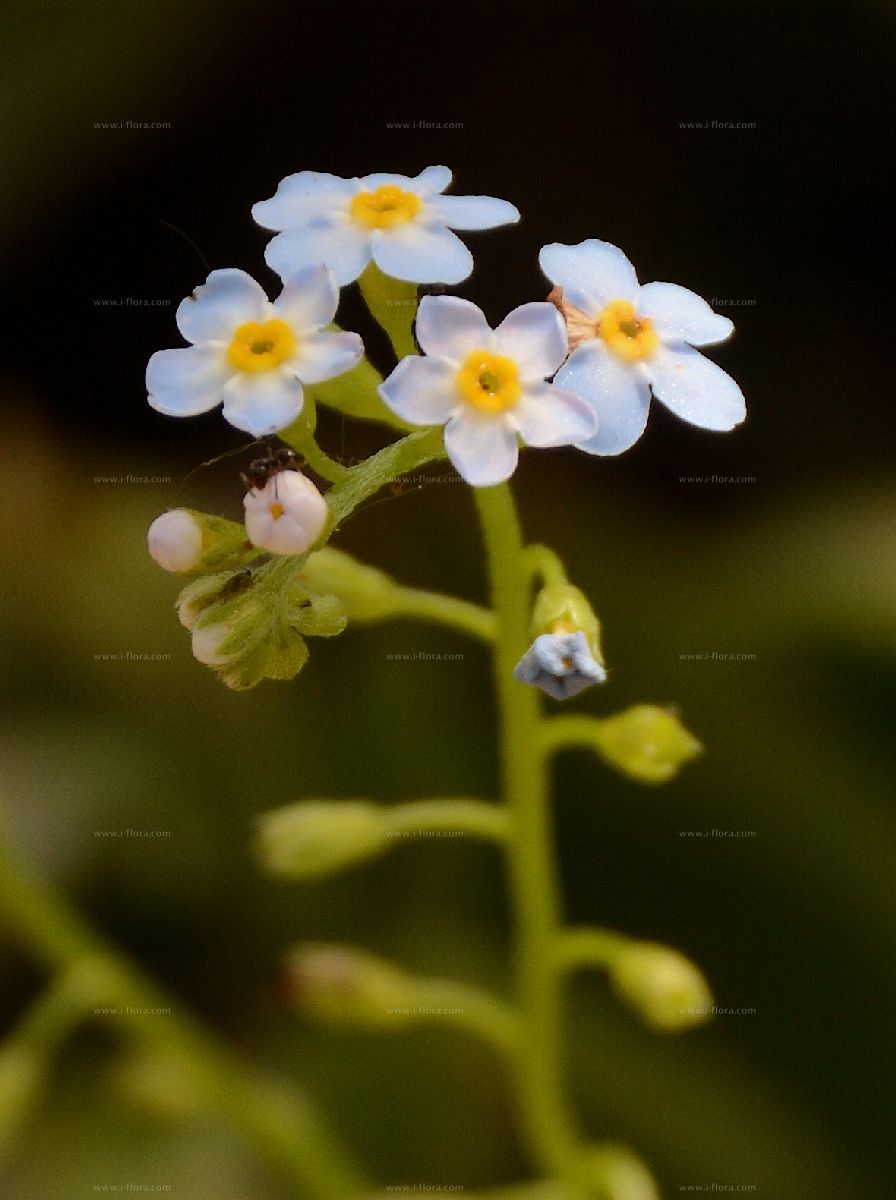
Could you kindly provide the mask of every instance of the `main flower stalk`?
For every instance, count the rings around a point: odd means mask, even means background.
[[[557,974],[554,967],[554,949],[560,923],[560,902],[554,864],[552,831],[548,808],[548,783],[546,765],[539,738],[540,716],[536,691],[513,680],[513,669],[529,642],[530,586],[516,506],[507,484],[474,491],[485,543],[497,630],[493,660],[500,719],[500,745],[503,796],[511,815],[508,849],[511,893],[515,919],[515,992],[526,1033],[517,1058],[522,1122],[532,1156],[546,1174],[573,1180],[576,1174],[578,1137],[566,1113],[562,1074],[562,1044]]]

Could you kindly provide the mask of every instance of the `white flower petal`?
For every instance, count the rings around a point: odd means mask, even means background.
[[[335,315],[339,300],[339,288],[333,272],[321,264],[316,264],[300,270],[286,279],[281,294],[273,304],[275,315],[289,324],[296,336],[300,336],[302,331],[316,329],[331,323]]]
[[[745,398],[736,382],[719,367],[689,345],[661,346],[644,366],[655,396],[677,416],[698,427],[718,431],[728,431],[743,421],[746,415]]]
[[[554,304],[544,302],[531,302],[518,307],[509,314],[495,330],[495,348],[497,352],[510,358],[517,364],[522,382],[539,381],[554,374],[567,355],[568,341],[565,323]]]
[[[303,383],[312,384],[333,378],[346,372],[358,364],[364,353],[363,343],[359,335],[352,332],[333,332],[319,331],[313,333],[300,335],[295,354],[289,359],[289,365]]]
[[[486,416],[465,409],[449,421],[445,429],[445,445],[450,460],[464,479],[473,486],[492,486],[507,480],[516,468],[518,457],[517,434],[503,417]]]
[[[311,265],[323,263],[332,270],[339,285],[344,286],[357,278],[367,265],[371,257],[368,233],[345,216],[323,217],[309,224],[279,233],[265,247],[265,261],[284,279]]]
[[[433,283],[456,284],[468,277],[473,268],[473,258],[466,246],[448,229],[438,226],[426,226],[413,220],[390,229],[374,229],[369,238],[373,258],[380,270],[392,277],[418,283]]]
[[[426,205],[426,218],[434,218],[453,229],[466,230],[484,230],[516,222],[520,220],[520,213],[514,205],[502,199],[486,196],[445,196],[434,196]]]
[[[152,354],[146,369],[146,384],[150,406],[165,415],[183,417],[195,415],[208,411],[221,402],[223,387],[233,373],[221,348],[203,346],[163,350]]]
[[[285,367],[257,373],[241,372],[234,376],[223,389],[224,417],[233,426],[249,433],[257,438],[272,434],[286,427],[300,414],[303,402],[303,389],[293,371]]]
[[[555,243],[547,245],[540,250],[539,259],[542,270],[551,281],[562,288],[568,300],[575,306],[594,316],[609,302],[618,298],[635,302],[640,288],[634,267],[621,250],[612,244],[594,239],[589,239],[577,245]]]
[[[386,405],[399,416],[412,424],[431,425],[444,423],[461,403],[456,386],[456,368],[441,359],[412,356],[403,358],[378,390]]]
[[[706,345],[721,342],[731,335],[734,327],[731,320],[714,312],[708,303],[697,294],[676,284],[661,282],[653,282],[643,286],[640,291],[638,306],[639,314],[650,318],[661,341],[683,341],[695,346]]]
[[[310,171],[303,171],[284,178],[279,184],[275,195],[252,206],[252,218],[263,228],[279,231],[306,224],[320,216],[338,209],[346,209],[355,190],[352,181],[329,174]]]
[[[595,434],[597,422],[594,412],[586,402],[572,393],[548,383],[537,383],[524,387],[521,397],[510,415],[526,444],[536,447],[549,447],[578,444]]]
[[[468,355],[477,350],[494,348],[494,334],[481,310],[472,302],[458,297],[446,296],[424,296],[421,300],[417,312],[415,330],[417,340],[425,354],[437,356],[459,365]]]
[[[440,165],[426,167],[413,181],[413,190],[423,196],[442,192],[451,182],[452,174],[449,168]]]
[[[189,342],[199,344],[210,341],[230,341],[237,326],[245,322],[265,320],[268,310],[268,298],[261,285],[245,272],[237,269],[221,269],[210,272],[206,282],[179,304],[176,314],[176,323],[181,334]]]
[[[596,339],[578,347],[556,375],[555,384],[575,394],[588,403],[598,417],[597,433],[579,443],[579,448],[593,454],[616,455],[631,447],[642,435],[647,423],[650,401],[649,386],[641,371],[634,365],[621,362]]]

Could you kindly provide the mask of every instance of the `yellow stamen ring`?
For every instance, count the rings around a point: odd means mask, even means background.
[[[459,392],[468,405],[480,411],[488,413],[500,413],[513,408],[517,403],[521,394],[518,369],[514,360],[482,350],[470,353],[457,375],[456,381]]]
[[[264,322],[246,322],[238,327],[227,350],[227,358],[231,366],[246,372],[263,372],[277,367],[294,354],[296,347],[296,340],[290,328],[283,320],[274,319]]]
[[[625,300],[613,300],[603,309],[598,320],[597,333],[605,342],[609,350],[624,361],[635,362],[649,358],[659,346],[659,339],[649,318],[637,316],[633,304]]]
[[[390,228],[409,222],[416,216],[422,205],[420,198],[414,193],[404,191],[395,184],[382,185],[372,192],[368,191],[360,193],[351,200],[350,213],[353,220],[369,229]]]

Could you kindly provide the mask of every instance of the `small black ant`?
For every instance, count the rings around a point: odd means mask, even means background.
[[[294,450],[285,447],[281,447],[274,450],[267,446],[265,455],[254,460],[249,465],[246,472],[241,473],[242,481],[248,490],[262,490],[270,480],[282,472],[288,470],[298,470],[302,459]]]

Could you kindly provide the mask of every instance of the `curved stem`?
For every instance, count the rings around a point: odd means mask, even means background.
[[[109,947],[70,910],[64,901],[13,861],[0,836],[0,912],[8,933],[49,969],[74,971],[79,996],[103,1007],[102,1018],[161,1054],[181,1071],[201,1096],[205,1105],[251,1143],[260,1157],[300,1194],[320,1200],[345,1200],[363,1190],[364,1184],[303,1097],[291,1086],[258,1073],[179,1008],[174,998],[155,986],[122,956]],[[146,1017],[147,1009],[159,1010],[164,1016]],[[37,1020],[49,1019],[38,1012]]]
[[[486,840],[502,842],[508,838],[510,827],[509,814],[504,807],[473,799],[459,798],[433,798],[389,806],[382,810],[390,835],[406,837],[425,832],[455,831]]]
[[[568,928],[559,934],[554,949],[554,957],[558,970],[567,971],[588,967],[603,969],[611,965],[620,952],[632,944],[632,939],[612,931],[597,927]]]
[[[527,1036],[519,1051],[518,1070],[523,1122],[533,1157],[545,1172],[575,1181],[578,1155],[577,1136],[567,1116],[561,1073],[558,982],[553,965],[553,947],[560,916],[547,807],[547,775],[538,737],[539,709],[535,691],[514,681],[512,670],[528,644],[529,579],[522,555],[521,534],[514,501],[507,485],[474,490],[487,551],[493,603],[499,626],[494,656],[495,683],[500,712],[503,792],[514,822],[508,843],[512,895],[517,925],[515,955],[516,998]]]
[[[327,502],[338,524],[351,514],[358,505],[390,482],[445,454],[442,427],[434,427],[410,434],[388,445],[377,453],[351,469],[349,476],[342,482],[335,485],[326,496]]]
[[[316,405],[312,395],[306,393],[301,414],[297,419],[281,436],[288,434],[289,443],[299,452],[313,471],[329,482],[336,484],[344,481],[349,477],[351,469],[328,456],[320,447],[315,439],[316,417]]]
[[[457,629],[485,642],[494,642],[496,624],[494,614],[488,610],[472,603],[438,593],[398,586],[394,594],[394,615],[419,619],[445,625]]]
[[[602,722],[600,718],[578,715],[553,717],[543,722],[540,732],[540,743],[545,754],[550,755],[572,748],[588,749],[602,756],[602,750],[600,738]]]
[[[523,547],[523,559],[532,577],[539,576],[546,586],[567,583],[567,575],[561,559],[551,548],[539,543],[535,543]]]
[[[521,1029],[518,1015],[499,999],[478,988],[448,980],[422,980],[416,990],[415,1000],[421,1019],[451,1025],[474,1033],[492,1045],[506,1058],[512,1062],[519,1049],[521,1038]]]

